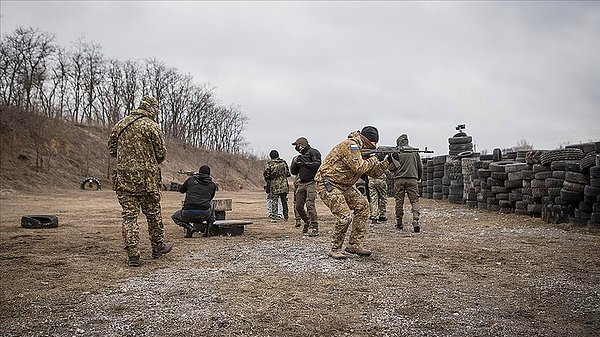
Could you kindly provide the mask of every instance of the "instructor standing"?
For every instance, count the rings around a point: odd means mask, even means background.
[[[149,235],[152,247],[152,257],[157,258],[169,252],[173,245],[164,242],[164,229],[161,214],[161,196],[160,192],[161,172],[158,165],[163,162],[166,156],[166,148],[160,133],[159,124],[155,121],[158,111],[158,102],[154,97],[144,96],[141,101],[139,107],[131,112],[129,116],[122,119],[114,126],[109,137],[108,146],[110,155],[117,158],[117,166],[113,174],[113,188],[116,192],[119,203],[122,207],[122,234],[124,242],[124,248],[128,257],[128,265],[134,267],[139,266],[140,256],[139,245],[139,225],[137,221],[140,209],[147,219]]]

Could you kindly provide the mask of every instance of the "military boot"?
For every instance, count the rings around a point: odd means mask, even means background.
[[[128,266],[131,267],[139,267],[140,263],[140,256],[131,256],[129,257],[128,258]]]
[[[313,222],[308,226],[310,227],[308,231],[308,236],[314,237],[319,235],[318,232],[318,224],[317,222]]]
[[[373,253],[372,252],[368,250],[363,248],[359,245],[347,245],[345,249],[346,252],[362,256],[369,256]]]
[[[173,244],[171,243],[164,243],[161,249],[152,249],[152,257],[156,259],[161,257],[161,256],[166,254],[170,252],[172,250],[173,246]]]
[[[372,224],[377,224],[377,218],[373,216],[371,216],[372,217],[369,217],[371,225]]]
[[[419,221],[417,220],[413,220],[413,224],[412,222],[413,228],[415,233],[419,233],[420,231]]]
[[[296,219],[295,222],[295,227],[297,228],[301,226],[302,224],[302,220],[300,219]]]
[[[381,215],[380,217],[379,215],[378,221],[381,222],[386,222],[388,220],[386,216],[385,215]]]
[[[327,256],[329,256],[335,259],[340,260],[345,259],[347,258],[340,249],[331,249]]]
[[[402,230],[403,228],[403,223],[401,218],[399,219],[397,219],[396,223],[396,227],[398,230]]]
[[[304,223],[303,227],[302,232],[304,235],[308,235],[309,225],[309,223]]]

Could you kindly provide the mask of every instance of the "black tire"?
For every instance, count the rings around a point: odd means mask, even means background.
[[[501,149],[497,148],[493,149],[492,160],[495,162],[501,161],[502,159],[502,153]]]
[[[489,169],[494,172],[505,172],[505,166],[507,165],[514,164],[517,162],[510,160],[506,160],[508,161],[497,161],[490,163]]]
[[[97,178],[93,177],[88,177],[81,181],[80,186],[81,189],[86,190],[100,190],[101,186],[100,182]]]
[[[467,137],[467,134],[461,131],[457,133],[453,136],[454,138],[461,137]]]
[[[561,160],[579,160],[583,158],[584,154],[581,149],[573,148],[564,148],[566,149],[561,149],[548,151],[544,153],[540,156],[540,160],[541,164],[545,165],[549,165],[552,161]]]
[[[472,137],[470,136],[464,136],[462,137],[454,137],[448,138],[449,145],[450,144],[463,144],[472,143]]]
[[[575,183],[581,184],[585,184],[589,183],[589,179],[585,174],[576,172],[566,172],[565,175],[565,181]]]
[[[571,204],[583,200],[583,193],[578,192],[569,190],[568,190],[564,188],[562,190],[561,188],[560,196],[562,200],[567,202]]]
[[[53,215],[26,215],[21,217],[21,227],[26,228],[36,229],[51,228],[58,228],[58,217]]]
[[[594,166],[590,168],[590,177],[595,178],[600,178],[600,166]]]
[[[600,195],[600,188],[598,187],[594,187],[587,185],[589,186],[585,186],[584,191],[584,195],[586,196],[593,197],[598,197],[596,196]]]
[[[595,179],[590,179],[590,181],[589,185],[593,187],[597,187],[600,188],[600,178],[593,178]]]

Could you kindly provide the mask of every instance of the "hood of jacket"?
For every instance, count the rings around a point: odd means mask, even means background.
[[[205,173],[196,173],[194,176],[198,182],[198,183],[203,185],[207,185],[212,182],[212,177]]]
[[[406,146],[410,145],[409,144],[408,138],[406,134],[403,134],[399,136],[396,141],[397,146],[401,147]]]

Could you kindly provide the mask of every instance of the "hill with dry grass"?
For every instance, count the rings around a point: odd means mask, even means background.
[[[82,180],[88,177],[95,177],[100,180],[102,189],[110,189],[110,173],[115,164],[115,160],[109,156],[107,149],[109,130],[103,127],[86,125],[80,125],[59,120],[46,118],[32,113],[12,110],[1,110],[0,115],[0,192],[7,193],[14,191],[33,191],[41,189],[78,189]],[[168,186],[172,181],[180,183],[186,179],[187,175],[176,173],[180,171],[196,171],[200,165],[210,165],[213,177],[222,190],[262,188],[262,171],[267,162],[250,155],[237,155],[194,148],[172,141],[167,141],[168,158],[161,165],[163,184]]]

